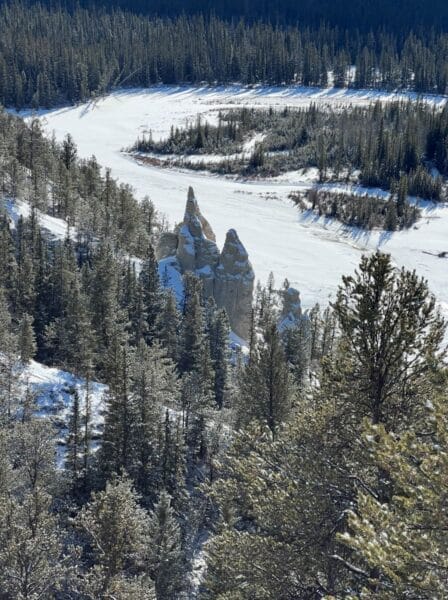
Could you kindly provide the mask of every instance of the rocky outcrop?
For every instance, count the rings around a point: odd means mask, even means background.
[[[216,244],[216,239],[211,227],[208,222],[201,213],[192,188],[190,187],[188,193],[188,197],[183,222],[178,229],[178,242],[176,252],[176,256],[179,262],[182,272],[189,271],[196,272],[202,280],[206,296],[213,296],[213,287],[214,273],[219,261],[219,250]]]
[[[248,337],[249,333],[255,276],[248,255],[235,230],[231,229],[227,234],[225,243],[220,256],[219,263],[215,271],[214,290],[214,297],[218,306],[226,309],[230,322],[235,333],[244,339]]]
[[[163,233],[157,248],[157,258],[161,260],[170,257],[175,258],[180,272],[193,271],[202,279],[205,295],[214,297],[218,306],[226,309],[232,329],[239,336],[246,339],[249,333],[254,281],[254,273],[246,251],[233,228],[228,232],[223,250],[219,252],[214,232],[200,210],[192,188],[189,188],[187,202],[183,222],[175,229],[174,233]]]
[[[196,218],[199,222],[201,227],[201,231],[207,239],[212,241],[216,243],[216,237],[209,223],[202,214],[199,208],[194,192],[193,188],[190,186],[188,190],[187,202],[184,220],[187,219],[190,221],[194,221]]]
[[[159,261],[164,259],[175,255],[177,250],[178,241],[178,237],[177,233],[173,232],[164,232],[160,237],[158,245],[156,249],[156,257]]]
[[[282,299],[282,310],[279,325],[279,329],[282,329],[296,325],[302,317],[302,312],[300,294],[298,290],[288,285],[281,293]]]

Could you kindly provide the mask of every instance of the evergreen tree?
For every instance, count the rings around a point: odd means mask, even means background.
[[[178,598],[185,586],[185,569],[180,528],[176,520],[170,497],[166,492],[163,490],[150,516],[149,527],[150,548],[149,553],[149,562],[151,576],[154,583],[157,600],[169,600]]]
[[[341,352],[345,353],[347,360],[340,363],[346,367],[343,376],[343,385],[349,388],[355,381],[356,397],[352,400],[357,403],[360,414],[369,418],[374,423],[384,423],[387,427],[411,416],[416,388],[423,375],[439,365],[443,354],[440,349],[444,328],[443,320],[437,310],[435,300],[429,291],[426,281],[418,277],[415,272],[405,270],[395,271],[390,256],[378,252],[369,257],[363,257],[359,270],[354,276],[344,277],[333,309],[342,333]],[[341,380],[340,371],[336,379]]]
[[[161,441],[161,460],[160,465],[161,485],[161,489],[165,489],[172,499],[175,506],[179,507],[184,500],[185,492],[186,456],[184,437],[180,424],[174,419],[170,419],[169,412],[166,411],[162,430]]]
[[[309,372],[311,357],[311,347],[310,320],[305,316],[300,319],[297,323],[290,327],[286,327],[282,335],[286,357],[291,366],[292,373],[296,382],[300,387],[304,385]]]
[[[163,297],[163,301],[158,323],[159,325],[158,337],[165,348],[169,357],[175,362],[177,362],[179,355],[179,344],[180,316],[176,304],[176,300],[172,289],[165,290]]]
[[[215,400],[219,408],[222,408],[225,402],[229,383],[229,341],[230,327],[226,311],[223,309],[218,311],[214,314],[209,334],[210,338],[210,354],[213,366],[214,374],[214,392]]]
[[[20,360],[26,365],[34,357],[36,350],[36,342],[31,317],[26,313],[22,318],[20,325],[19,340],[18,339]]]
[[[152,342],[156,336],[158,327],[158,319],[161,308],[161,295],[160,282],[158,270],[158,264],[155,256],[154,247],[150,245],[148,251],[148,255],[145,261],[139,278],[142,288],[143,309],[145,313],[147,326],[146,331],[145,338],[148,343]]]
[[[257,343],[252,359],[242,373],[238,393],[238,422],[247,423],[252,419],[256,419],[267,424],[273,436],[289,415],[293,407],[295,395],[295,389],[290,374],[280,335],[277,328],[276,322],[264,315],[265,324],[262,328],[261,336]]]
[[[445,508],[448,438],[448,418],[446,398],[438,398],[435,404],[429,403],[427,421],[431,429],[431,435],[423,437],[411,429],[400,436],[387,432],[383,425],[373,425],[366,423],[364,439],[378,468],[389,473],[392,479],[393,495],[389,503],[382,503],[379,498],[366,490],[359,490],[356,509],[349,511],[349,532],[340,535],[340,540],[354,551],[361,562],[355,565],[360,598],[372,598],[389,599],[401,597],[428,598],[443,597],[446,590],[446,565],[448,554],[448,545],[446,535],[446,512]]]
[[[100,456],[100,466],[104,479],[108,480],[113,474],[118,474],[124,470],[130,470],[135,460],[135,431],[138,425],[138,416],[135,397],[132,393],[131,384],[132,352],[126,343],[122,344],[117,336],[114,340],[109,350],[108,370],[111,374],[109,386],[109,391],[106,401],[107,405],[102,446]]]
[[[146,504],[151,504],[155,501],[157,493],[162,488],[162,458],[164,451],[161,439],[163,407],[176,406],[178,402],[179,392],[179,384],[174,364],[167,358],[163,349],[156,343],[150,348],[142,341],[133,358],[131,381],[136,410],[136,427],[134,433],[135,439],[134,443],[136,450],[135,462],[130,469],[135,476],[136,485]]]
[[[82,432],[81,410],[79,394],[77,390],[73,388],[72,393],[72,402],[70,418],[68,428],[69,432],[67,442],[66,459],[65,463],[73,486],[73,490],[76,490],[77,485],[82,473],[82,464],[81,453],[83,444],[82,440],[83,430]]]
[[[0,488],[0,585],[5,598],[57,598],[59,594],[70,581],[74,556],[72,550],[66,546],[63,533],[56,514],[52,511],[52,492],[57,486],[58,478],[55,468],[54,436],[49,424],[40,420],[32,420],[14,425],[2,439],[7,442],[3,447],[2,481]]]
[[[188,272],[185,277],[185,289],[184,312],[182,323],[181,354],[180,363],[180,368],[182,372],[187,372],[194,371],[199,372],[201,367],[201,359],[204,343],[204,312],[201,303],[201,285],[199,279]]]
[[[17,380],[20,369],[18,363],[18,342],[17,337],[13,331],[11,317],[3,289],[0,288],[0,337],[2,341],[2,352],[0,358],[0,421],[9,420],[14,413],[17,406],[19,391],[17,385]]]
[[[64,540],[56,518],[51,512],[51,496],[39,487],[14,498],[9,495],[3,496],[0,503],[0,583],[4,598],[42,598],[55,599],[65,586],[69,569],[68,557],[64,550]]]
[[[77,525],[85,537],[94,563],[84,577],[84,584],[89,594],[99,598],[109,598],[114,594],[114,590],[121,590],[119,598],[129,598],[139,590],[142,595],[133,596],[148,599],[152,598],[152,584],[149,574],[149,563],[150,541],[149,532],[150,522],[148,514],[138,505],[138,498],[130,482],[124,475],[107,483],[105,490],[93,494],[90,502],[83,507],[77,517]]]

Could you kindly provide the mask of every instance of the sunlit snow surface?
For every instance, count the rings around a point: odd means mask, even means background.
[[[35,361],[31,361],[21,374],[20,381],[24,390],[29,387],[32,391],[36,401],[39,416],[51,419],[56,428],[55,432],[58,440],[57,449],[57,465],[63,468],[65,456],[65,446],[67,439],[68,429],[75,391],[79,396],[81,420],[85,413],[86,391],[86,381],[72,374],[54,367],[49,367]],[[98,444],[97,440],[101,437],[104,423],[105,399],[107,391],[107,386],[94,381],[89,384],[90,424],[94,450]]]
[[[113,176],[131,185],[140,199],[148,195],[173,224],[182,220],[188,186],[194,187],[202,211],[215,230],[218,243],[222,246],[226,231],[234,226],[247,249],[258,279],[264,282],[272,270],[278,283],[286,276],[292,285],[301,291],[303,306],[308,307],[317,301],[324,305],[333,296],[342,274],[353,271],[363,252],[379,247],[392,254],[397,265],[416,269],[428,282],[448,315],[448,260],[432,255],[448,250],[448,207],[423,203],[423,217],[414,229],[392,234],[376,232],[365,233],[305,214],[301,216],[288,198],[289,192],[312,185],[313,177],[296,172],[265,182],[233,180],[207,174],[173,170],[139,164],[121,151],[135,142],[138,136],[151,129],[154,139],[168,135],[171,125],[180,126],[200,114],[211,122],[216,122],[218,111],[236,106],[275,107],[289,106],[293,107],[306,106],[312,103],[338,105],[366,105],[375,100],[417,99],[417,95],[328,89],[245,87],[181,87],[159,86],[146,90],[120,91],[97,101],[77,106],[38,113],[46,130],[61,140],[69,132],[78,145],[80,157],[95,155],[101,164],[112,168]],[[427,102],[440,106],[446,101],[443,97],[429,96],[424,98]]]

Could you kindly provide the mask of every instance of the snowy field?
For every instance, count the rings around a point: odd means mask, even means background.
[[[227,230],[234,226],[248,251],[258,279],[264,283],[272,270],[279,284],[286,276],[292,285],[301,291],[303,306],[309,307],[316,302],[324,304],[333,296],[342,274],[350,273],[358,263],[362,253],[379,247],[392,254],[397,265],[415,269],[428,280],[448,316],[448,258],[438,258],[437,254],[448,251],[448,206],[437,207],[422,202],[423,218],[409,231],[390,234],[376,232],[364,233],[305,214],[301,216],[288,198],[290,191],[309,188],[313,183],[313,174],[292,173],[267,181],[250,181],[236,180],[200,173],[143,165],[120,151],[132,144],[138,136],[151,130],[155,139],[167,136],[172,125],[179,126],[201,114],[209,122],[216,122],[218,111],[237,106],[301,107],[313,103],[339,105],[365,105],[376,100],[417,99],[417,95],[328,89],[245,87],[180,87],[160,86],[145,90],[132,90],[117,92],[95,102],[38,113],[49,136],[54,132],[59,141],[69,132],[78,145],[80,157],[88,157],[94,154],[102,165],[111,167],[113,176],[131,185],[138,197],[149,196],[172,224],[182,220],[188,186],[193,186],[203,213],[214,228],[218,243],[222,245]],[[424,100],[439,107],[447,100],[438,96],[425,96]]]

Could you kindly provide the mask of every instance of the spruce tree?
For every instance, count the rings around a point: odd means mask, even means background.
[[[162,488],[162,458],[164,451],[160,437],[163,426],[163,408],[177,406],[179,394],[179,386],[178,377],[173,363],[166,355],[165,350],[156,343],[150,348],[142,341],[133,357],[131,376],[131,390],[134,400],[136,412],[136,426],[133,432],[135,438],[133,444],[136,450],[135,462],[130,469],[135,478],[136,487],[141,494],[145,504],[149,505],[155,501],[157,493]]]
[[[66,456],[65,465],[70,477],[73,491],[77,488],[78,482],[82,474],[82,462],[81,455],[83,444],[83,436],[81,414],[81,405],[78,390],[72,388],[71,392],[72,398],[72,402],[68,427],[68,436],[66,450]]]
[[[291,370],[295,380],[300,387],[304,385],[309,372],[311,360],[311,345],[310,322],[309,317],[305,316],[292,326],[286,327],[282,334],[283,343],[286,357],[291,366]]]
[[[0,421],[8,420],[13,416],[17,405],[19,392],[18,385],[18,377],[20,370],[18,362],[18,338],[13,330],[11,317],[3,289],[0,288],[0,334],[2,342],[2,353],[0,357]]]
[[[201,287],[199,279],[193,275],[188,273],[185,277],[185,288],[184,313],[182,325],[180,368],[182,372],[187,372],[194,371],[199,372],[201,367],[201,359],[204,343],[204,312],[201,303]]]
[[[131,468],[135,461],[135,431],[138,425],[138,415],[135,397],[132,392],[131,384],[132,352],[127,343],[120,343],[120,331],[111,344],[108,355],[107,368],[110,374],[109,385],[109,390],[106,400],[106,412],[103,439],[100,455],[100,466],[104,480],[108,479],[114,474],[118,474]]]
[[[169,357],[174,361],[177,362],[179,358],[179,342],[180,320],[180,316],[178,311],[174,294],[172,290],[168,288],[163,295],[163,299],[161,311],[158,322],[158,337],[165,348]]]

